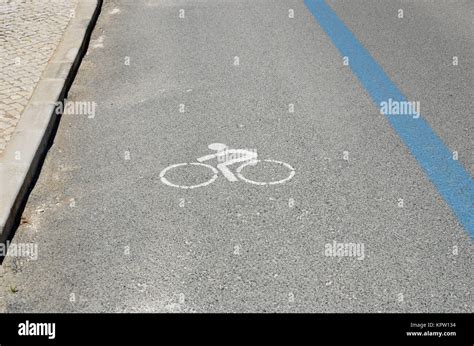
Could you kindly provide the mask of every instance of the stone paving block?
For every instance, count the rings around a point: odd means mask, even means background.
[[[5,149],[25,108],[30,101],[32,94],[40,79],[50,59],[61,40],[79,1],[77,0],[45,1],[41,0],[0,0],[0,111],[0,155]]]

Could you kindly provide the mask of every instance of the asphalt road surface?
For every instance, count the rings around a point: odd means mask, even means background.
[[[60,126],[13,242],[38,244],[38,259],[5,258],[2,280],[5,287],[11,288],[3,298],[6,312],[473,312],[472,233],[428,176],[421,163],[380,110],[328,34],[303,1],[245,0],[105,1],[86,56],[69,93],[69,102],[96,102],[95,114],[63,114]],[[419,101],[422,116],[451,152],[457,151],[458,162],[471,178],[474,171],[473,147],[474,5],[472,1],[422,1],[332,0],[327,3],[409,100]],[[234,159],[255,151],[260,162],[237,169],[244,162],[232,164],[225,175],[217,165],[229,158],[216,157],[198,164],[172,166],[181,163],[198,163],[197,159],[214,152],[207,147],[214,142],[249,152],[230,152]],[[338,243],[355,251],[337,253]]]

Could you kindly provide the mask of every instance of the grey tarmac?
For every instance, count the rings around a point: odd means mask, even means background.
[[[25,210],[23,222],[12,239],[18,243],[38,243],[37,261],[8,256],[3,263],[4,309],[8,312],[472,312],[472,240],[350,69],[344,63],[336,48],[301,1],[216,1],[105,0],[90,46],[67,98],[72,102],[96,101],[96,116],[63,114],[56,137]],[[421,112],[448,147],[459,152],[459,160],[472,176],[474,169],[472,137],[473,48],[472,1],[420,2],[415,1],[331,0],[329,4],[410,100],[420,100]],[[212,184],[188,190],[163,184],[159,173],[171,165],[194,162],[208,153],[210,143],[224,143],[234,149],[256,149],[259,159],[281,161],[293,167],[296,174],[284,184],[256,185],[240,180],[231,182],[221,174]],[[289,176],[288,167],[269,161],[242,168],[242,175],[253,181],[276,181]],[[197,184],[210,180],[212,171],[196,164],[172,169],[165,176],[178,185]],[[351,244],[341,256],[337,254],[338,244]],[[398,21],[397,9],[404,7],[405,21]],[[460,65],[453,69],[451,58],[459,55]],[[294,9],[294,18],[289,18],[289,9]]]

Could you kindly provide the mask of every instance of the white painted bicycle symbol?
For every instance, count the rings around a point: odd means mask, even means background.
[[[162,182],[169,186],[185,189],[192,189],[207,186],[214,182],[219,177],[219,170],[227,180],[231,182],[235,182],[240,180],[250,184],[261,185],[271,185],[282,184],[292,179],[295,174],[294,168],[290,165],[284,162],[269,159],[261,160],[257,160],[257,152],[244,149],[229,149],[226,144],[218,143],[211,143],[208,148],[218,153],[206,155],[197,159],[198,162],[188,163],[182,163],[171,165],[161,171],[159,176]],[[212,172],[213,176],[208,180],[202,183],[194,185],[178,185],[168,180],[165,176],[169,171],[181,168],[188,166],[195,166],[204,167]],[[283,179],[275,181],[257,181],[246,178],[241,172],[248,166],[254,166],[262,162],[279,165],[285,167],[289,170],[289,175]],[[213,166],[201,163],[215,158],[222,162],[217,164],[217,169]],[[235,174],[230,170],[229,166],[239,162],[243,163],[235,170]]]

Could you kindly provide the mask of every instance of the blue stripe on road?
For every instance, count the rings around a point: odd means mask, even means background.
[[[474,192],[474,182],[470,175],[458,161],[453,159],[450,151],[422,117],[415,119],[411,116],[384,114],[387,119],[424,170],[440,194],[453,211],[464,228],[469,232],[470,236],[474,239],[474,220],[473,216]],[[305,4],[323,29],[343,56],[349,57],[349,66],[379,108],[382,102],[390,99],[398,101],[407,101],[405,97],[385,73],[381,67],[327,4],[324,0],[305,0]]]

